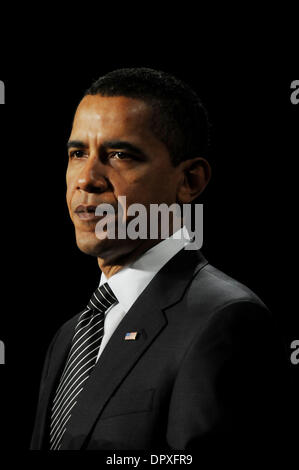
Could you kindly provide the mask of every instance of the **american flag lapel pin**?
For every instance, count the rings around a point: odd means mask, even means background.
[[[138,332],[127,332],[125,335],[124,339],[127,340],[136,340],[136,339]]]

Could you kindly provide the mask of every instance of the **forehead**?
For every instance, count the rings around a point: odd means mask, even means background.
[[[113,97],[104,97],[100,95],[87,95],[81,101],[77,109],[74,117],[72,133],[84,133],[96,135],[108,132],[119,134],[137,133],[149,131],[149,119],[151,115],[151,109],[149,105],[143,101],[138,99],[129,98],[121,96]]]

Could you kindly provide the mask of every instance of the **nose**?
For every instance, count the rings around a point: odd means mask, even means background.
[[[98,193],[104,192],[108,189],[109,185],[109,181],[105,173],[105,167],[101,161],[95,156],[90,155],[78,177],[77,185],[77,189],[82,190],[87,192]]]

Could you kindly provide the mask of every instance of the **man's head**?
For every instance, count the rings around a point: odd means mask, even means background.
[[[117,208],[118,196],[126,196],[128,206],[137,202],[147,207],[152,203],[190,203],[202,192],[210,178],[210,167],[205,159],[208,143],[208,125],[206,113],[196,94],[185,84],[168,74],[145,68],[116,70],[98,79],[87,91],[76,111],[69,143],[69,162],[67,172],[67,201],[70,214],[75,226],[77,243],[81,250],[94,256],[112,259],[119,256],[124,256],[142,241],[114,240],[99,240],[95,235],[95,228],[98,218],[78,212],[77,208],[81,205],[97,206],[105,202]]]

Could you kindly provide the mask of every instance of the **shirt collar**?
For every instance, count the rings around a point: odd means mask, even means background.
[[[190,237],[187,228],[183,226],[171,236],[163,240],[156,245],[145,252],[136,260],[123,268],[107,280],[105,273],[101,273],[100,286],[107,281],[125,312],[127,312],[157,273],[166,263],[190,242]]]

